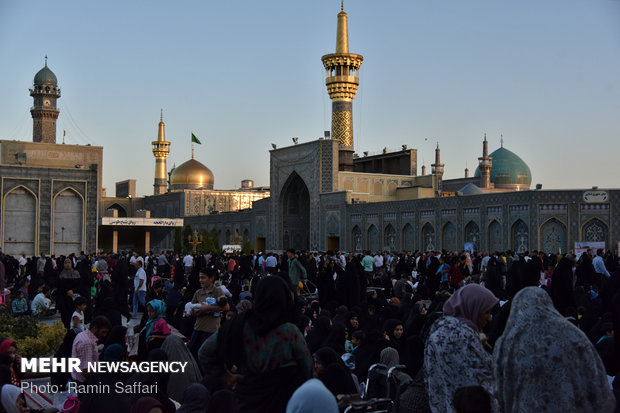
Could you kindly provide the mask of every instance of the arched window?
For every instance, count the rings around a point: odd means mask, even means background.
[[[582,231],[582,240],[588,242],[607,242],[608,238],[608,229],[607,225],[597,218],[593,218],[584,225]]]

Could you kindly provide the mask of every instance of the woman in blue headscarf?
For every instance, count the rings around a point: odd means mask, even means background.
[[[160,300],[156,299],[148,302],[146,306],[149,318],[144,327],[140,333],[138,356],[141,360],[145,359],[147,354],[153,349],[160,348],[165,338],[171,334],[171,331],[167,323],[163,317],[165,314],[165,304]]]

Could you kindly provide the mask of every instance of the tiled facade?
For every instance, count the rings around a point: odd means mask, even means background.
[[[76,254],[82,250],[92,252],[97,251],[98,199],[98,169],[71,169],[11,166],[0,165],[0,243],[2,250],[10,254],[33,253],[60,254],[59,247],[65,232],[69,234],[76,233],[71,236]],[[59,196],[72,195],[78,203],[74,218],[62,210]],[[10,206],[12,200],[10,195],[18,195],[25,199],[25,205],[34,207],[12,213]],[[63,214],[69,219],[68,225],[59,227]],[[10,227],[17,224],[17,238],[11,234]],[[33,233],[34,237],[22,235],[29,231]]]
[[[331,140],[319,141],[271,151],[271,198],[255,203],[253,210],[237,214],[220,214],[186,219],[186,223],[206,229],[216,228],[224,234],[227,229],[247,234],[248,240],[266,239],[266,250],[283,250],[287,240],[283,235],[283,198],[287,181],[293,176],[299,176],[308,188],[309,198],[308,250],[325,250],[336,246],[345,251],[388,248],[396,250],[462,250],[465,243],[472,242],[477,250],[543,250],[549,252],[564,252],[572,250],[576,241],[604,241],[609,249],[616,250],[620,236],[620,190],[595,191],[597,197],[585,196],[592,190],[534,190],[507,192],[494,192],[477,195],[426,198],[414,200],[361,203],[352,202],[351,191],[337,191],[338,176],[336,146]]]

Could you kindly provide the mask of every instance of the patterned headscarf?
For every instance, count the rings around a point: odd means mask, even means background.
[[[443,305],[443,314],[454,317],[471,327],[477,332],[479,331],[477,322],[481,315],[491,310],[499,301],[497,297],[488,289],[477,284],[470,284],[457,290]]]
[[[595,348],[584,333],[564,318],[554,307],[552,301],[547,292],[537,287],[526,287],[517,294],[512,302],[510,315],[503,334],[496,343],[493,356],[493,367],[496,383],[495,394],[504,412],[614,412],[615,401],[613,394],[608,384],[605,370]]]

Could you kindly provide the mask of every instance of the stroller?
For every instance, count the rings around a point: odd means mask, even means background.
[[[304,283],[300,282],[300,287],[298,288],[299,296],[300,300],[306,305],[310,304],[314,300],[318,300],[318,291],[315,284],[306,279]]]
[[[374,364],[369,368],[367,381],[362,401],[352,400],[344,411],[350,413],[395,413],[399,411],[399,405],[402,386],[407,383],[402,383],[398,372],[406,373],[406,366],[402,365],[398,365],[388,369],[387,365],[381,364]]]

